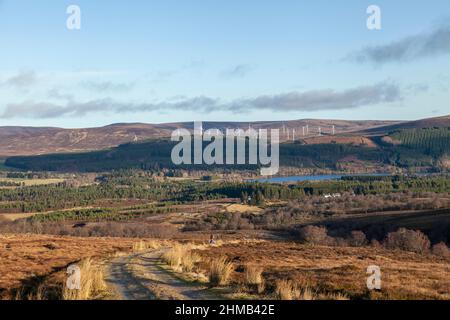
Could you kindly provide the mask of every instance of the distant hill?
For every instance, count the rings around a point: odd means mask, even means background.
[[[144,142],[128,143],[110,149],[88,152],[26,156],[16,156],[7,158],[5,164],[9,167],[30,171],[91,172],[99,172],[123,169],[137,169],[152,170],[169,169],[208,170],[216,168],[227,170],[238,170],[257,169],[255,165],[218,165],[214,166],[202,165],[186,165],[180,166],[174,165],[171,159],[171,152],[176,143],[163,138]],[[352,158],[368,161],[382,162],[384,156],[377,149],[360,146],[329,144],[306,145],[298,143],[281,143],[280,148],[280,160],[282,166],[287,166],[309,168],[335,168],[337,163],[341,160]]]
[[[424,129],[406,129],[398,130],[390,135],[374,137],[364,137],[357,135],[346,134],[338,135],[325,135],[292,141],[286,141],[280,144],[280,165],[287,168],[336,170],[354,172],[366,172],[366,170],[376,170],[382,172],[388,168],[401,168],[413,171],[441,172],[448,171],[450,150],[450,128],[437,128],[433,127]],[[163,169],[172,170],[183,169],[196,171],[213,169],[234,170],[256,169],[256,166],[222,166],[192,165],[176,166],[171,160],[171,151],[176,143],[165,138],[129,143],[108,149],[89,152],[51,154],[30,156],[18,156],[6,158],[5,166],[30,171],[97,172],[124,169],[140,169],[156,171]]]
[[[290,121],[256,122],[203,122],[203,129],[246,129],[250,126],[255,129],[280,129],[282,144],[280,148],[280,157],[281,165],[286,167],[340,170],[364,170],[371,165],[381,169],[385,167],[416,168],[420,170],[447,170],[450,151],[450,116],[408,122],[320,120],[313,119]],[[46,171],[104,171],[118,169],[135,168],[157,170],[161,168],[177,169],[170,160],[171,149],[174,145],[168,138],[174,130],[181,128],[193,130],[193,122],[187,123],[151,124],[115,124],[100,128],[78,129],[12,127],[0,127],[0,156],[8,157],[5,161],[5,165],[25,170]],[[195,170],[208,168],[195,167]]]
[[[99,150],[117,146],[128,142],[132,142],[169,137],[174,130],[181,128],[192,130],[193,122],[184,123],[150,124],[141,123],[117,124],[97,128],[75,129],[68,129],[48,127],[0,127],[0,156],[33,155],[56,153],[78,152]],[[229,129],[246,129],[250,126],[255,129],[272,129],[276,128],[281,129],[282,139],[292,139],[292,132],[294,129],[296,138],[300,138],[306,129],[305,137],[318,135],[320,130],[324,135],[332,133],[333,127],[337,135],[350,132],[366,130],[389,125],[398,125],[402,123],[390,121],[357,121],[304,119],[306,120],[282,121],[250,122],[203,122],[204,129],[216,128],[222,130]],[[286,133],[290,129],[290,136]]]
[[[170,125],[163,126],[142,124],[117,124],[98,128],[76,129],[48,128],[18,127],[0,127],[0,156],[23,155],[34,155],[52,153],[77,152],[103,149],[132,141],[136,141],[147,139],[151,137],[165,136],[172,129]]]
[[[387,135],[395,131],[407,129],[412,129],[435,128],[450,128],[450,115],[441,117],[423,119],[415,121],[404,122],[382,126],[365,129],[356,133],[363,135]]]

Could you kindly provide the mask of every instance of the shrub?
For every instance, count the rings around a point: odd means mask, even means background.
[[[385,246],[390,249],[399,249],[418,253],[422,254],[428,251],[430,247],[430,241],[426,235],[419,231],[409,230],[401,227],[398,231],[389,233],[384,241]]]
[[[308,226],[301,228],[299,232],[300,240],[306,243],[321,245],[325,245],[330,244],[332,239],[327,235],[327,228],[322,226]]]
[[[442,242],[434,245],[433,245],[432,249],[432,253],[435,255],[442,257],[450,257],[450,251],[446,244]]]
[[[382,247],[381,243],[377,240],[376,239],[372,239],[370,242],[370,245],[375,248],[380,248]]]
[[[349,241],[349,243],[351,246],[358,247],[364,246],[368,244],[368,241],[366,236],[364,232],[360,231],[352,231],[351,234]]]
[[[331,238],[331,236],[328,240],[328,244],[331,245],[341,247],[345,247],[349,246],[349,242],[348,240],[341,237],[337,237]]]
[[[226,285],[233,270],[233,264],[228,261],[226,257],[222,256],[223,257],[217,258],[212,260],[209,267],[209,281],[212,286]]]

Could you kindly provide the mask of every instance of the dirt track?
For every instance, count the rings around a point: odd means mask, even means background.
[[[108,284],[115,292],[118,299],[125,300],[212,300],[220,298],[209,291],[206,286],[189,283],[179,279],[169,272],[162,268],[160,258],[164,250],[155,250],[149,252],[141,253],[115,259],[111,263],[108,267],[106,279]]]

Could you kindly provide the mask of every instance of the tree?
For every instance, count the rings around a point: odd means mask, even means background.
[[[265,200],[263,195],[259,189],[256,193],[255,198],[255,203],[257,206],[261,206],[265,204]]]
[[[387,248],[394,249],[399,249],[418,253],[422,254],[427,252],[430,248],[430,241],[426,235],[419,231],[409,230],[401,227],[398,231],[389,233],[385,239],[384,243]]]

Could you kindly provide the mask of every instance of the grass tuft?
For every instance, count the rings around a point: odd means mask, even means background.
[[[209,267],[209,271],[208,275],[210,284],[213,286],[222,286],[228,284],[229,279],[231,274],[234,269],[233,264],[224,256],[212,260]]]
[[[72,290],[67,287],[65,282],[63,285],[63,289],[62,298],[65,300],[87,300],[96,299],[100,295],[106,291],[107,287],[104,281],[104,275],[102,269],[97,266],[93,266],[93,261],[89,258],[81,261],[78,265],[80,269],[81,277],[81,286],[80,290]]]
[[[294,283],[293,281],[284,279],[282,280],[278,280],[276,283],[275,293],[278,299],[281,300],[295,300],[299,295],[299,293],[297,287]]]
[[[201,257],[197,254],[192,252],[192,246],[186,245],[175,244],[173,247],[163,254],[163,260],[176,271],[192,272],[194,269],[197,263],[201,261]]]
[[[151,249],[156,249],[160,248],[160,243],[157,241],[153,240],[145,241],[141,240],[141,241],[134,243],[133,244],[132,250],[136,253]]]

